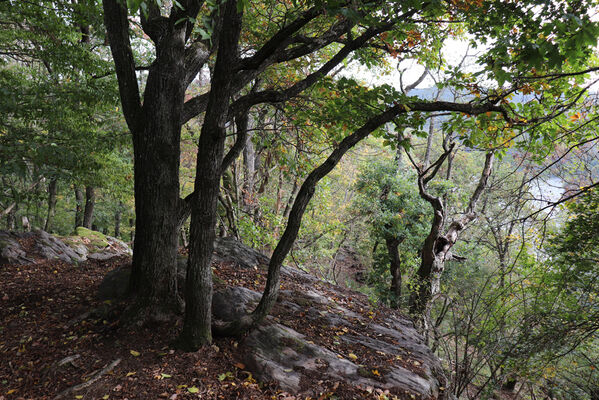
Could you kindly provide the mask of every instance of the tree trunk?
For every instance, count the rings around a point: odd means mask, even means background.
[[[15,203],[15,207],[12,208],[6,215],[6,222],[7,230],[12,231],[16,230],[16,212],[18,209],[18,207]]]
[[[132,242],[133,244],[135,237],[135,223],[134,218],[129,218],[130,237],[131,244]]]
[[[47,232],[51,232],[53,220],[55,215],[57,198],[57,179],[53,178],[50,182],[48,186],[48,209],[46,221],[44,229]]]
[[[214,246],[218,196],[219,197],[226,132],[225,125],[227,121],[231,88],[231,73],[237,59],[238,44],[241,27],[241,15],[237,11],[237,0],[228,0],[224,6],[223,19],[226,23],[222,28],[210,94],[203,125],[199,140],[195,186],[201,189],[192,202],[191,225],[188,268],[186,278],[185,297],[186,303],[184,323],[180,338],[180,343],[184,349],[194,351],[212,341],[211,324],[212,281],[211,260]]]
[[[266,286],[260,302],[252,314],[246,315],[235,321],[219,322],[214,325],[215,333],[227,335],[238,335],[261,322],[268,314],[276,302],[280,288],[280,269],[283,262],[293,245],[298,233],[307,206],[314,194],[317,183],[329,173],[339,162],[346,153],[374,130],[391,120],[399,114],[406,111],[403,105],[397,105],[384,112],[371,118],[360,128],[344,139],[325,161],[310,173],[302,185],[295,199],[286,228],[274,251],[270,260]]]
[[[95,188],[91,186],[86,186],[85,191],[85,204],[83,216],[83,227],[88,229],[92,229],[93,221],[94,217],[95,197]]]
[[[253,215],[253,209],[255,205],[255,195],[254,191],[255,185],[255,159],[256,161],[255,147],[252,140],[254,131],[248,130],[247,133],[245,145],[243,153],[244,172],[243,195],[243,203],[244,209],[249,215]],[[246,131],[248,127],[248,121],[245,124]],[[238,130],[240,125],[243,124],[238,123]],[[249,113],[247,118],[249,119]]]
[[[117,209],[115,213],[115,221],[114,234],[116,238],[119,238],[121,234],[120,229],[121,231],[121,222],[122,216],[123,204],[120,200]]]
[[[414,315],[423,317],[423,327],[426,332],[430,312],[431,300],[440,291],[440,280],[446,261],[454,259],[463,261],[463,258],[452,254],[451,250],[459,238],[460,234],[466,226],[476,218],[475,208],[479,198],[485,188],[493,166],[493,152],[487,153],[484,164],[478,184],[470,198],[468,206],[460,218],[451,222],[444,236],[442,232],[445,220],[445,204],[441,199],[432,196],[426,192],[426,183],[432,179],[446,159],[451,155],[454,146],[452,144],[447,151],[434,163],[428,171],[432,171],[431,175],[419,172],[418,182],[420,195],[432,205],[435,214],[429,234],[425,240],[421,253],[421,263],[417,273],[418,283],[410,298],[410,312]]]
[[[395,238],[386,238],[386,244],[390,262],[389,266],[392,279],[390,290],[395,297],[394,304],[395,307],[398,308],[401,302],[401,287],[402,283],[401,266],[401,259],[399,253],[398,247],[402,240]]]
[[[76,186],[74,188],[76,204],[75,219],[75,228],[80,227],[78,226],[83,226],[83,212],[84,198],[84,194],[80,187]]]
[[[148,13],[142,16],[141,21],[144,31],[155,43],[156,57],[149,69],[142,105],[129,34],[129,23],[126,6],[118,0],[103,0],[104,20],[116,69],[123,113],[133,137],[134,161],[135,223],[134,251],[131,276],[129,284],[130,291],[136,293],[136,301],[129,309],[128,315],[137,323],[155,320],[166,320],[181,309],[176,283],[176,257],[178,245],[180,201],[179,196],[179,164],[181,127],[186,88],[193,79],[203,64],[202,57],[210,55],[193,45],[186,59],[185,47],[188,24],[179,21],[197,17],[201,2],[187,2],[184,10],[173,6],[170,18],[164,18],[156,4],[148,2]]]

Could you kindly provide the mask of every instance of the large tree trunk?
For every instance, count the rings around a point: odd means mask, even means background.
[[[135,69],[135,65],[129,37],[129,21],[124,3],[116,0],[103,0],[104,19],[116,68],[123,112],[132,135],[134,152],[135,232],[132,272],[129,284],[130,291],[136,294],[136,300],[129,310],[134,322],[157,321],[168,319],[181,309],[176,282],[176,261],[179,227],[178,220],[181,203],[179,197],[179,165],[181,124],[185,90],[197,73],[197,66],[201,67],[201,57],[210,55],[192,49],[189,53],[190,57],[186,59],[185,46],[188,24],[178,21],[197,16],[201,2],[187,2],[184,10],[173,7],[170,18],[163,18],[156,4],[149,2],[147,14],[142,15],[141,21],[144,31],[155,43],[156,57],[149,70],[142,105]]]
[[[139,132],[133,132],[134,153],[135,228],[134,251],[130,289],[136,294],[138,315],[139,320],[166,320],[174,313],[180,310],[176,281],[176,261],[179,227],[178,220],[179,196],[179,148],[181,127],[179,121],[183,104],[185,87],[183,80],[183,57],[185,33],[182,29],[177,33],[171,33],[170,43],[164,43],[164,50],[157,54],[157,60],[150,69],[145,94],[145,101],[143,109],[145,118],[144,129]]]
[[[75,185],[74,190],[76,203],[75,220],[75,228],[80,227],[78,226],[83,226],[83,214],[84,198],[84,194],[80,187],[76,186]]]
[[[180,344],[187,350],[194,351],[212,341],[211,324],[212,280],[211,260],[214,246],[218,196],[219,196],[226,133],[225,126],[228,116],[232,69],[237,59],[237,50],[241,24],[241,15],[237,11],[237,0],[228,0],[224,6],[223,21],[227,22],[223,27],[220,35],[218,52],[209,99],[199,142],[195,186],[201,189],[192,201],[189,254],[185,292],[186,307],[183,329],[180,336]]]
[[[92,186],[86,186],[85,193],[85,206],[83,216],[83,227],[90,229],[92,229],[93,221],[94,217],[95,197],[96,196],[95,192],[95,188]]]
[[[53,221],[55,214],[57,199],[57,179],[53,178],[50,182],[48,186],[48,209],[46,221],[44,229],[47,232],[51,232]]]

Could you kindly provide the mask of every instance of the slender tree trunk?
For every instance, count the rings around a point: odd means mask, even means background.
[[[188,350],[194,351],[212,341],[211,324],[212,281],[211,261],[214,245],[217,214],[217,205],[220,188],[226,131],[225,126],[227,119],[231,86],[231,73],[237,59],[238,43],[241,27],[241,16],[237,11],[237,0],[229,0],[225,3],[223,18],[226,22],[221,31],[218,51],[208,103],[199,142],[195,187],[201,189],[192,202],[190,252],[186,278],[185,297],[186,303],[184,323],[180,338],[181,345]]]
[[[16,205],[6,214],[6,218],[7,230],[12,231],[16,230],[16,213],[18,210],[18,205],[14,204]]]
[[[44,230],[47,232],[51,232],[52,228],[53,220],[55,215],[57,199],[57,178],[52,178],[48,186],[48,211],[45,225]]]
[[[80,227],[78,226],[83,226],[83,212],[84,198],[84,194],[80,187],[76,186],[75,185],[74,190],[76,203],[75,220],[75,228]]]
[[[117,209],[115,213],[115,221],[114,234],[116,238],[120,238],[121,232],[121,223],[123,207],[123,204],[120,200]]]
[[[85,206],[83,216],[83,227],[88,229],[92,229],[94,214],[95,200],[96,196],[95,192],[95,188],[91,186],[86,186],[85,193]]]
[[[401,266],[401,259],[399,253],[398,247],[402,240],[395,238],[386,238],[386,244],[390,262],[389,266],[392,279],[390,290],[395,298],[395,307],[398,308],[400,304],[401,300],[401,287],[402,283]]]
[[[280,288],[280,269],[283,262],[293,245],[298,233],[307,206],[314,194],[317,183],[329,173],[339,162],[346,153],[374,130],[390,121],[406,109],[401,105],[397,105],[380,114],[371,118],[360,128],[344,139],[325,161],[310,173],[302,185],[295,199],[286,228],[274,251],[269,263],[269,268],[265,290],[258,305],[252,314],[246,315],[235,321],[219,322],[215,324],[214,329],[218,334],[233,335],[238,335],[261,322],[268,314],[276,302]]]
[[[133,244],[135,237],[135,225],[134,218],[129,218],[130,237],[131,244],[132,242]]]
[[[255,183],[255,159],[256,161],[255,147],[252,140],[254,131],[248,130],[249,120],[249,114],[246,115],[248,120],[243,126],[243,122],[237,124],[239,129],[245,127],[247,134],[246,141],[243,153],[244,172],[243,195],[243,203],[244,209],[250,216],[253,212],[253,209],[255,205],[255,195],[254,191]]]

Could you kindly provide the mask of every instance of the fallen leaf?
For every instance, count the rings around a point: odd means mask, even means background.
[[[128,377],[132,376],[136,374],[136,372],[128,372],[126,375],[126,377]]]
[[[130,350],[130,354],[134,356],[135,357],[136,357],[140,356],[140,352],[134,350]]]
[[[355,361],[359,358],[353,353],[349,353],[348,356],[351,360]]]
[[[186,390],[188,390],[188,392],[193,393],[198,393],[199,391],[199,389],[197,387],[193,386],[194,387],[190,387]]]
[[[243,363],[239,362],[235,364],[234,364],[237,368],[242,370],[245,369],[245,365]]]

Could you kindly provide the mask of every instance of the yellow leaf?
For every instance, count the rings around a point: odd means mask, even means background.
[[[136,372],[128,372],[126,375],[126,377],[128,377],[132,376],[136,374]]]
[[[16,392],[18,390],[16,389],[11,389],[7,391],[7,394],[11,394]]]
[[[130,350],[130,354],[134,356],[135,357],[136,357],[140,356],[140,352],[134,350]]]
[[[378,370],[377,369],[373,369],[372,372],[372,374],[376,376],[380,376],[380,374]]]
[[[199,389],[197,387],[193,386],[194,387],[190,387],[186,390],[188,390],[188,392],[193,393],[198,393],[199,391]]]
[[[354,361],[358,359],[358,357],[353,353],[349,353],[348,356],[350,359]]]

